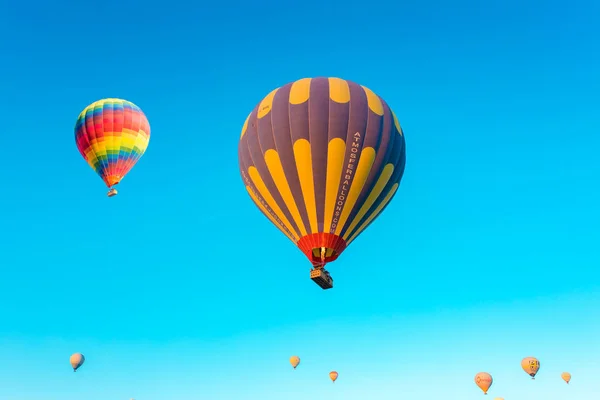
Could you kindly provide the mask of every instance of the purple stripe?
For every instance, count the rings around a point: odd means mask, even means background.
[[[329,82],[328,78],[313,78],[310,84],[310,94],[308,102],[309,130],[311,149],[316,209],[318,227],[318,232],[324,232],[324,217],[326,186],[327,156],[328,142],[329,118]]]
[[[334,212],[330,233],[334,234],[337,227],[337,223],[345,205],[349,190],[352,184],[363,146],[368,116],[368,101],[365,93],[362,87],[352,82],[348,81],[350,92],[350,105],[347,136],[346,139],[346,151],[344,159],[344,167],[336,198],[337,202]]]
[[[350,103],[338,103],[332,100],[329,100],[329,117],[328,140],[330,142],[337,137],[346,141],[348,130],[348,126],[350,110]],[[325,152],[327,155],[327,148]]]
[[[280,158],[284,173],[297,207],[303,224],[307,231],[310,231],[310,227],[303,194],[300,183],[297,167],[293,150],[293,145],[290,118],[290,110],[289,95],[292,84],[290,83],[280,88],[274,96],[272,108],[270,115],[271,117],[272,131],[276,147]],[[303,118],[308,117],[304,114]],[[298,139],[294,138],[294,142]]]
[[[373,141],[372,137],[377,137],[378,141],[375,145],[369,146],[375,148],[376,152],[376,157],[371,170],[355,206],[341,232],[341,236],[344,236],[347,230],[374,188],[386,164],[390,162],[389,160],[392,154],[393,148],[390,144],[395,133],[393,117],[387,105],[382,101],[384,112],[383,116],[378,115],[369,110],[369,120],[365,142],[365,146],[368,147]],[[371,134],[371,129],[377,133]],[[370,140],[369,145],[366,142]]]

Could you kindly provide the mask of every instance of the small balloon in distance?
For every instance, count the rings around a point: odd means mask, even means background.
[[[79,353],[75,353],[70,356],[70,363],[75,373],[84,363],[85,361],[85,358],[83,354]]]

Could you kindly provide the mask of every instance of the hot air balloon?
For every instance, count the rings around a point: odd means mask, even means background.
[[[540,363],[539,362],[536,358],[532,357],[526,357],[521,361],[521,365],[524,371],[534,379],[540,367]]]
[[[329,373],[329,376],[333,383],[337,380],[338,376],[338,373],[335,371],[333,371]]]
[[[75,372],[82,366],[85,361],[85,358],[83,354],[79,353],[74,353],[74,354],[70,356],[70,363],[72,367],[74,372]]]
[[[398,120],[385,101],[368,89],[355,83],[337,78],[304,78],[273,90],[250,113],[243,126],[238,148],[239,165],[243,181],[250,196],[262,213],[306,255],[312,264],[311,279],[324,289],[333,288],[333,280],[324,267],[328,263],[334,261],[382,212],[396,193],[405,168],[405,139]],[[269,254],[276,254],[278,250],[268,249]]]
[[[500,397],[498,397],[493,400],[504,400],[504,398]]]
[[[563,372],[561,375],[562,378],[568,385],[571,379],[571,374],[567,372]]]
[[[300,358],[297,356],[294,356],[290,357],[290,362],[294,369],[298,366],[300,362]]]
[[[89,105],[80,113],[75,126],[75,141],[80,153],[92,168],[102,179],[109,189],[108,198],[117,194],[115,187],[134,166],[147,149],[150,137],[150,128],[148,120],[140,108],[129,101],[111,98],[97,101]]]
[[[483,391],[486,396],[487,392],[491,386],[493,382],[492,376],[488,373],[484,372],[481,372],[475,375],[475,382],[478,387]]]

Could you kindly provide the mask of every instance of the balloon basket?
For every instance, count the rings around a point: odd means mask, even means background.
[[[311,270],[310,275],[311,280],[323,289],[325,290],[333,288],[333,279],[330,275],[328,271],[321,267]]]

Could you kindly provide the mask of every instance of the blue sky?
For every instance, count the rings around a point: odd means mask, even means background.
[[[489,371],[495,378],[489,398],[597,399],[600,351],[599,192],[600,29],[596,22],[600,7],[597,1],[459,1],[385,2],[328,1],[254,2],[66,2],[0,2],[0,107],[3,115],[0,130],[0,191],[0,397],[4,400],[228,399],[461,400],[482,398],[472,379],[478,371]],[[245,192],[237,167],[237,140],[247,113],[272,89],[302,77],[335,76],[356,81],[381,95],[398,115],[407,140],[407,166],[399,192],[385,212],[330,268],[337,287],[325,292],[309,281],[306,257],[260,214]],[[120,186],[120,195],[109,200],[103,183],[85,163],[74,145],[73,128],[77,115],[87,104],[105,97],[123,97],[141,106],[151,123],[152,137],[146,154]],[[537,381],[532,382],[519,367],[520,359],[531,354],[542,361]],[[88,360],[77,374],[72,374],[67,361],[72,352],[83,352]],[[303,362],[294,372],[287,361],[295,353]],[[559,380],[564,369],[574,374],[571,386]],[[333,368],[341,374],[334,386],[326,376]],[[265,247],[279,249],[270,260],[263,257]]]

